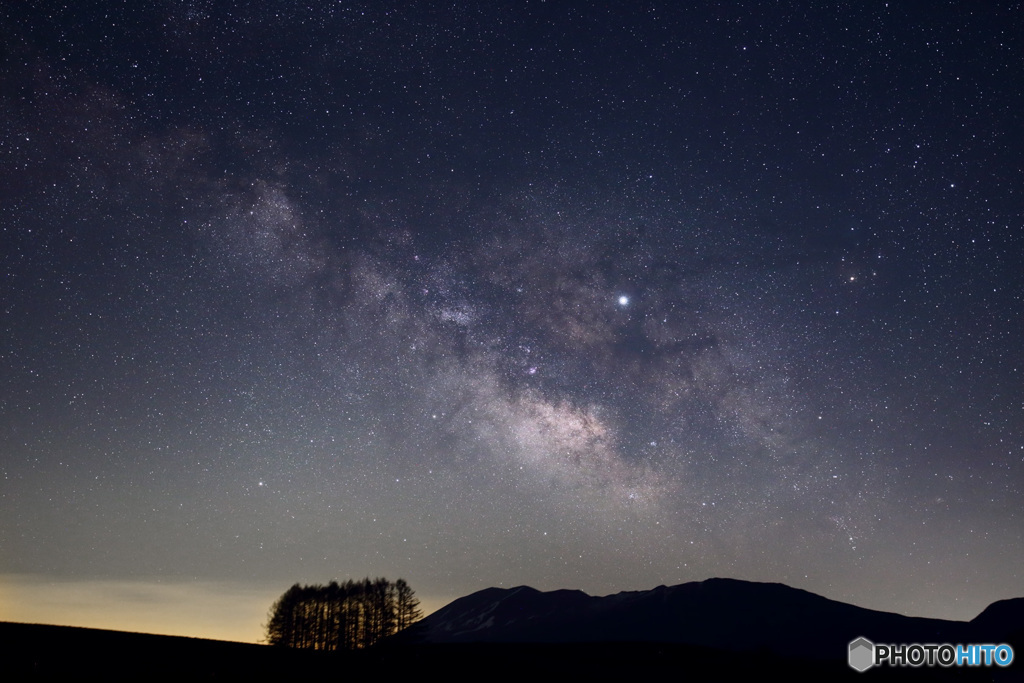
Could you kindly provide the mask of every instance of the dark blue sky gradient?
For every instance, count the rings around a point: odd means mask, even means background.
[[[0,241],[0,579],[15,598],[30,583],[263,587],[267,603],[294,582],[386,574],[439,601],[492,585],[578,588],[600,594],[720,576],[781,582],[865,606],[928,616],[969,619],[991,601],[1019,595],[1024,542],[1020,505],[1024,475],[1022,200],[1024,38],[1019,3],[662,3],[312,4],[199,2],[20,4],[0,9]]]

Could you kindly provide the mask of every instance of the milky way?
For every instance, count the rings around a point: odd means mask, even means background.
[[[783,582],[867,607],[969,619],[989,602],[1019,594],[1024,542],[1019,506],[1024,478],[1024,392],[1021,347],[1021,34],[998,8],[956,2],[934,11],[889,3],[801,9],[756,5],[694,10],[659,2],[641,6],[406,7],[168,2],[134,12],[103,2],[72,9],[5,8],[0,195],[4,289],[0,295],[0,571],[12,618],[88,623],[85,617],[21,607],[37,585],[123,589],[125,605],[236,591],[263,609],[291,583],[377,575],[406,579],[423,596],[440,602],[489,585],[578,588],[600,594],[720,576]]]

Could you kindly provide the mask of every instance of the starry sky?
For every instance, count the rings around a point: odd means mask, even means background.
[[[721,576],[783,583],[870,608],[968,620],[994,600],[1024,595],[1024,269],[1024,135],[1024,25],[1019,2],[330,2],[175,0],[148,2],[3,3],[0,23],[0,618],[257,640],[271,602],[293,583],[376,576],[407,579],[429,609],[488,585],[578,588],[597,595]]]

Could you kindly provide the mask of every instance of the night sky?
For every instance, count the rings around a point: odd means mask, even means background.
[[[293,583],[376,576],[406,579],[429,608],[486,586],[582,589],[600,595],[720,576],[787,584],[862,606],[922,616],[969,619],[994,600],[1024,595],[1024,24],[1020,2],[421,2],[87,2],[4,2],[0,25],[0,618],[257,640],[271,602]]]

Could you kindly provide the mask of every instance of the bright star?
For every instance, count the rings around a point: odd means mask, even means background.
[[[618,302],[620,306],[625,306],[629,304],[629,300],[628,296],[622,295],[618,297]]]

